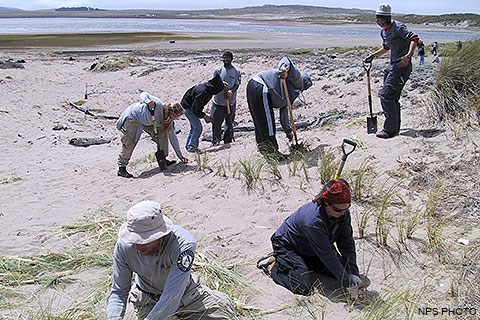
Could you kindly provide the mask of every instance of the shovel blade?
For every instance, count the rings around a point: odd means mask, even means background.
[[[377,131],[377,117],[375,116],[373,117],[367,117],[367,133],[369,134],[376,133]]]

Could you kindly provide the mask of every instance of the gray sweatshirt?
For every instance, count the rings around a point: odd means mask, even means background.
[[[419,37],[413,32],[408,30],[405,24],[401,22],[397,21],[392,21],[391,25],[386,29],[381,29],[381,36],[383,40],[383,47],[387,50],[391,50],[391,63],[396,63],[400,61],[402,57],[408,53],[409,49],[410,42],[413,41],[417,43],[419,42]]]
[[[264,81],[263,82],[268,88],[273,108],[282,108],[288,106],[282,80],[279,78],[280,70],[283,66],[288,69],[287,84],[291,104],[298,96],[301,92],[309,88],[312,84],[310,78],[307,73],[302,74],[287,57],[283,57],[278,64],[277,69],[268,70],[260,72],[256,76]]]
[[[140,95],[140,102],[135,103],[126,108],[122,113],[116,123],[117,130],[122,130],[124,122],[128,119],[132,119],[139,123],[135,138],[135,142],[138,142],[141,136],[144,126],[153,126],[153,122],[152,115],[146,103],[148,101],[154,101],[156,104],[154,115],[157,126],[160,131],[164,118],[164,104],[162,100],[155,96],[147,92],[142,92]],[[174,122],[172,122],[169,132],[168,138],[176,154],[179,158],[183,157],[175,131]]]

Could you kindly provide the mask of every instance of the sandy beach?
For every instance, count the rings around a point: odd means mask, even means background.
[[[422,67],[415,58],[413,74],[402,95],[402,128],[399,136],[384,141],[366,133],[368,107],[366,79],[361,60],[369,53],[369,49],[325,50],[329,47],[379,46],[379,38],[366,43],[298,36],[291,40],[279,37],[266,41],[261,37],[246,41],[197,41],[149,44],[130,53],[94,52],[82,53],[73,51],[61,54],[59,49],[1,51],[0,60],[21,61],[22,68],[0,69],[0,137],[3,148],[0,158],[0,222],[3,228],[0,238],[0,251],[4,257],[26,257],[55,252],[61,253],[90,246],[81,234],[68,238],[58,228],[98,216],[105,208],[122,218],[134,203],[148,199],[159,201],[171,219],[191,232],[198,241],[198,252],[240,274],[252,287],[244,292],[244,305],[252,309],[252,315],[243,314],[242,319],[363,319],[369,314],[362,304],[351,306],[318,293],[311,297],[295,296],[275,283],[255,267],[256,260],[271,250],[269,238],[283,220],[301,205],[311,200],[322,186],[320,168],[328,155],[333,156],[333,167],[337,166],[342,155],[340,147],[344,138],[355,140],[359,145],[347,160],[343,176],[352,183],[359,181],[359,172],[365,175],[358,190],[362,196],[351,205],[359,268],[371,279],[370,296],[380,296],[383,303],[409,301],[410,312],[421,319],[417,308],[466,307],[457,299],[463,291],[458,278],[463,259],[478,245],[480,212],[465,195],[452,202],[453,185],[459,181],[472,198],[478,200],[479,131],[439,126],[432,122],[425,107],[438,65],[428,57]],[[242,83],[239,89],[236,120],[239,128],[253,126],[245,95],[245,87],[252,74],[274,68],[281,57],[286,53],[298,68],[311,74],[314,84],[294,104],[294,118],[312,124],[298,130],[298,139],[310,149],[304,160],[280,163],[281,178],[272,175],[266,164],[259,179],[249,188],[239,168],[239,161],[258,163],[264,158],[257,152],[253,131],[237,131],[234,143],[212,147],[210,141],[201,141],[199,155],[186,154],[184,144],[189,127],[186,117],[176,122],[181,148],[189,159],[189,164],[177,164],[161,172],[155,162],[141,161],[156,149],[145,133],[135,150],[129,168],[135,179],[118,178],[116,161],[120,150],[120,135],[113,120],[92,117],[72,107],[69,102],[85,100],[83,107],[101,115],[118,116],[128,106],[138,100],[140,91],[147,91],[167,102],[178,102],[189,87],[210,78],[215,67],[221,63],[220,55],[225,48],[234,51],[234,64],[242,73]],[[73,281],[38,294],[39,285],[12,286],[21,297],[3,299],[16,306],[0,310],[1,319],[28,319],[23,315],[48,305],[52,312],[63,312],[94,292],[96,283],[109,277],[110,268],[82,271],[69,276]],[[442,238],[452,259],[445,263],[435,250],[428,250],[430,225],[426,217],[433,193],[443,191],[434,204],[442,226]],[[117,71],[93,72],[90,67],[108,57],[134,55],[141,63]],[[377,93],[382,83],[382,71],[388,61],[385,57],[374,61],[372,72],[373,107],[381,128],[383,118]],[[82,147],[70,145],[71,138],[109,138],[111,143]],[[386,245],[378,244],[379,216],[388,217]],[[402,239],[402,225],[418,216],[412,238]],[[276,132],[281,152],[289,153],[289,144],[282,132]],[[106,297],[95,307],[100,315],[106,311]],[[366,234],[361,237],[358,229],[366,219]],[[302,55],[299,49],[317,47]],[[204,132],[212,131],[210,125],[204,123]],[[462,244],[458,239],[469,239],[469,245]],[[445,177],[445,184],[441,190],[441,177]],[[169,158],[176,159],[171,149]]]

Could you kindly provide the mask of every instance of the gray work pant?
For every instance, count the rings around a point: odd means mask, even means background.
[[[175,313],[167,318],[170,320],[179,320],[183,319],[196,320],[232,320],[237,319],[231,300],[223,293],[209,288],[197,282],[192,281],[182,297],[180,306]],[[155,298],[141,291],[137,288],[133,287],[130,293],[129,299],[134,305],[138,320],[142,320],[146,318],[157,302]]]
[[[136,121],[132,119],[126,119],[122,127],[122,132],[123,134],[121,139],[122,147],[121,151],[118,158],[118,163],[119,167],[126,167],[138,142],[136,136],[142,134],[137,132],[142,130],[142,126]],[[153,140],[158,144],[159,150],[163,150],[165,157],[168,155],[168,136],[158,127],[158,137],[159,138],[155,139],[155,135],[153,130],[153,126],[147,126],[143,127],[143,131],[147,132]]]
[[[410,62],[406,67],[400,68],[395,64],[390,64],[388,68],[384,72],[384,81],[383,86],[379,93],[382,107],[385,118],[384,129],[391,137],[399,134],[401,122],[401,106],[399,102],[402,90],[409,78],[412,69],[412,65]]]

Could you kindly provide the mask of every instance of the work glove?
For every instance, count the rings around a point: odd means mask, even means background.
[[[292,131],[288,131],[290,132],[286,132],[286,136],[290,143],[291,141],[292,143],[293,137],[294,139],[293,133]]]
[[[364,62],[367,63],[372,63],[372,62],[375,57],[372,53],[371,55],[370,55],[364,59]]]
[[[352,274],[350,274],[349,277],[349,281],[350,285],[347,289],[350,297],[353,301],[354,300],[358,298],[360,294],[360,290],[364,285],[362,280],[359,276]]]
[[[350,287],[354,286],[363,287],[363,282],[361,278],[357,275],[353,274],[351,274],[350,273],[349,278]]]
[[[286,79],[288,75],[289,67],[287,65],[283,64],[279,67],[279,77],[282,79]]]
[[[403,56],[400,61],[399,61],[397,65],[399,68],[403,68],[407,66],[410,63],[411,59],[411,58],[407,56]]]
[[[203,118],[206,123],[211,123],[212,122],[212,118],[210,116],[206,115],[205,114],[204,118]]]

